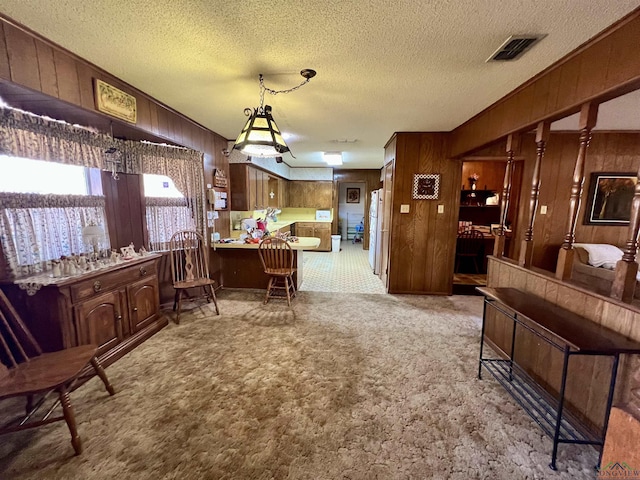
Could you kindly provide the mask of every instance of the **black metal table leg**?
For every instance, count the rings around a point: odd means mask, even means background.
[[[486,296],[483,303],[483,314],[482,323],[481,336],[480,349],[479,358],[478,375],[478,379],[482,379],[481,374],[482,369],[483,351],[485,328],[486,317],[487,305],[488,301]]]
[[[553,441],[552,461],[549,466],[552,470],[557,470],[556,463],[557,453],[560,434],[562,423],[562,418],[564,403],[564,399],[567,377],[569,354],[569,347],[567,344],[564,349],[564,354],[562,376],[557,410],[555,430]]]
[[[607,400],[607,405],[605,411],[605,415],[602,432],[602,438],[603,444],[599,454],[597,468],[599,468],[601,463],[603,451],[604,451],[604,440],[606,439],[607,427],[608,429],[609,414],[612,405],[619,362],[619,354],[615,354],[613,357],[613,362],[611,374],[610,385]]]

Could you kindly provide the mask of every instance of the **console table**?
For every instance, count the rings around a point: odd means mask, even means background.
[[[103,366],[109,365],[167,325],[168,319],[160,313],[157,265],[161,255],[148,253],[148,255],[80,274],[61,278],[52,278],[42,274],[2,285],[3,289],[44,351],[54,351],[85,344],[94,344],[98,346],[98,355]]]
[[[553,441],[550,469],[556,470],[557,451],[559,443],[596,445],[603,446],[613,397],[620,354],[640,354],[640,343],[628,339],[622,335],[597,324],[592,321],[531,294],[512,288],[494,288],[478,287],[478,291],[485,297],[484,303],[478,374],[480,380],[483,366],[497,380]],[[609,378],[602,381],[608,382],[608,391],[603,428],[599,434],[594,434],[585,424],[565,410],[565,389],[570,375],[569,358],[577,355],[591,355],[612,357],[612,364]],[[554,395],[540,385],[522,368],[514,360],[516,341],[516,330],[525,329],[542,341],[563,353],[562,373],[559,391]],[[488,308],[495,309],[513,322],[510,350],[505,358],[488,358],[484,357],[485,329]]]

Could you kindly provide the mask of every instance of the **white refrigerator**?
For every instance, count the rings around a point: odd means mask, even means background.
[[[369,217],[369,262],[371,267],[376,274],[376,253],[378,249],[378,235],[377,231],[378,219],[377,220],[378,214],[379,190],[374,190],[371,194],[371,199]]]

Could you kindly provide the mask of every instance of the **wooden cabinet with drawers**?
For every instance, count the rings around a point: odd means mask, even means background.
[[[160,313],[157,265],[161,255],[153,254],[82,275],[57,280],[55,284],[45,285],[38,289],[31,295],[14,284],[2,286],[45,351],[53,351],[84,344],[94,344],[98,346],[98,353],[103,365],[109,365],[168,324],[167,318]]]
[[[303,237],[315,237],[320,239],[320,244],[316,250],[317,251],[331,251],[331,222],[297,222],[295,228],[296,236]]]
[[[284,206],[285,199],[280,197],[285,195],[285,185],[286,181],[270,175],[264,171],[249,165],[243,164],[230,164],[231,210],[248,211],[263,209],[269,206]],[[270,194],[273,192],[274,194],[272,199]]]

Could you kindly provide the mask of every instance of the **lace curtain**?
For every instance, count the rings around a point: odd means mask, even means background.
[[[0,197],[0,245],[4,254],[5,264],[4,278],[12,278],[40,273],[50,269],[52,260],[73,254],[89,253],[90,247],[83,242],[82,229],[89,224],[106,225],[105,212],[105,198],[100,196],[51,195],[33,194],[18,194],[1,192]],[[104,238],[108,238],[107,231]]]
[[[178,147],[142,142],[125,141],[123,159],[127,173],[167,175],[172,179],[176,187],[185,197],[182,205],[175,205],[175,199],[160,199],[146,198],[147,227],[149,232],[149,237],[155,239],[151,246],[152,250],[161,250],[168,249],[168,238],[177,231],[187,229],[195,229],[206,237],[205,220],[205,200],[203,154],[194,150]],[[187,213],[192,219],[186,218]],[[171,215],[177,216],[172,220]]]
[[[196,227],[192,213],[185,199],[173,198],[146,198],[146,216],[150,247],[152,251],[169,250],[169,242],[173,233],[184,230],[194,230]]]

